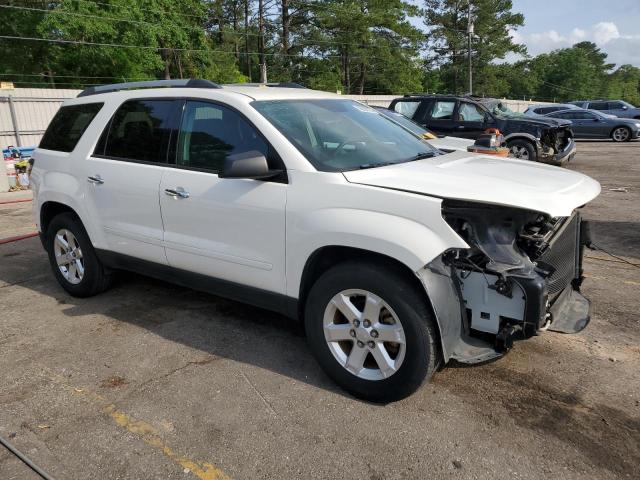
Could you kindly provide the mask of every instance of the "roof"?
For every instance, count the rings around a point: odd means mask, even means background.
[[[171,95],[183,95],[186,90],[192,97],[197,92],[197,96],[209,97],[211,93],[220,92],[237,94],[257,100],[275,100],[321,98],[340,98],[335,94],[307,89],[301,85],[293,83],[257,84],[247,83],[219,85],[207,80],[197,79],[176,79],[174,80],[155,80],[102,85],[87,88],[78,94],[77,98],[112,96],[113,95],[130,98],[145,97],[152,95],[166,96]]]
[[[342,97],[336,94],[303,88],[276,87],[266,86],[248,86],[245,84],[234,85],[222,85],[223,90],[241,94],[252,98],[256,100],[278,100],[301,99],[338,99]]]

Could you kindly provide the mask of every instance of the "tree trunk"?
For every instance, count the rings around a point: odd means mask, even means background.
[[[362,61],[360,66],[359,83],[358,88],[358,92],[359,96],[364,94],[364,90],[366,71],[366,64]]]
[[[164,79],[166,80],[170,80],[171,78],[170,68],[171,64],[171,49],[163,48],[161,48],[160,52],[162,60],[164,61]]]
[[[240,58],[239,45],[237,33],[238,33],[238,4],[234,1],[233,5],[232,22],[232,26],[234,33],[234,49],[236,61],[239,62]]]
[[[265,42],[264,38],[265,34],[264,9],[264,0],[258,0],[259,29],[259,43],[258,47],[260,59],[260,83],[267,83],[267,69],[265,51]]]
[[[344,82],[343,82],[345,89],[345,94],[350,94],[351,90],[350,79],[350,72],[349,63],[350,65],[348,47],[349,46],[345,45],[342,57],[343,65]]]
[[[281,0],[282,16],[282,47],[283,53],[288,54],[290,46],[289,47],[290,24],[291,21],[289,11],[289,0]]]

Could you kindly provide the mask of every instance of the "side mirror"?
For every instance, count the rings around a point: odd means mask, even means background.
[[[622,106],[622,110],[626,110],[629,108],[626,106]]]
[[[266,158],[261,152],[255,151],[246,152],[227,156],[222,171],[218,174],[219,178],[234,178],[257,179],[266,179],[274,177],[282,173],[282,170],[270,170]]]

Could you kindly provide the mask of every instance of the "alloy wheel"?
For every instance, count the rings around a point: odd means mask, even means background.
[[[527,149],[524,147],[515,145],[510,148],[510,156],[520,159],[527,160],[529,160],[529,153]]]
[[[629,136],[629,132],[626,128],[622,127],[618,127],[620,128],[615,129],[613,133],[613,139],[617,142],[623,142],[627,140]]]
[[[389,377],[398,371],[404,361],[406,350],[406,342],[405,333],[399,318],[393,310],[383,299],[369,291],[356,289],[350,289],[337,293],[328,304],[324,312],[323,327],[326,342],[335,359],[348,371],[357,377],[367,380],[382,380]]]
[[[82,252],[78,241],[72,232],[67,229],[61,229],[55,234],[53,245],[54,253],[58,268],[63,277],[70,283],[75,285],[80,283],[84,276],[84,261]]]

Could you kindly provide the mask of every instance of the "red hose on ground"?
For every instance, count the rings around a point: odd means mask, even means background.
[[[28,234],[0,239],[0,245],[13,242],[30,238],[34,237],[39,235],[38,232],[34,232]]]
[[[33,200],[31,199],[21,199],[19,200],[1,201],[0,200],[0,205],[10,204],[27,202],[31,202]]]

